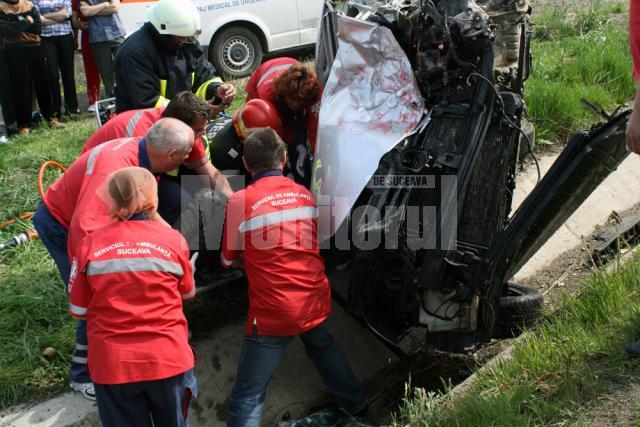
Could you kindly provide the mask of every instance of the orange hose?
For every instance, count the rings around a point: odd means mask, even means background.
[[[9,220],[0,224],[0,228],[2,228],[8,225],[15,223],[19,219],[25,220],[30,218],[34,213],[35,212],[28,212],[19,216],[18,218]]]
[[[44,172],[49,165],[54,166],[61,170],[61,171],[66,172],[66,168],[59,163],[55,161],[48,160],[43,163],[40,168],[38,174],[38,188],[41,198],[44,199],[44,195],[43,180]],[[14,223],[18,221],[18,219],[24,220],[28,219],[33,216],[34,212],[28,212],[19,216],[18,218],[9,220],[5,222],[0,223],[0,229],[6,226]]]
[[[43,177],[44,173],[44,172],[49,165],[55,166],[56,167],[64,172],[66,172],[66,168],[59,163],[55,161],[48,160],[43,163],[40,168],[38,174],[38,189],[40,193],[42,199],[44,199]]]

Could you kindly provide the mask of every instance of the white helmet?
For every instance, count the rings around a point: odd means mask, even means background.
[[[194,3],[190,0],[159,0],[155,5],[147,8],[147,18],[159,33],[165,35],[172,35],[184,37],[190,37],[195,36],[201,31],[201,24],[200,15]]]

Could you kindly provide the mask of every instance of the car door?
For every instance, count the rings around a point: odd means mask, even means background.
[[[324,1],[325,0],[296,0],[297,4],[299,28],[300,40],[300,45],[314,44],[316,42]]]
[[[300,44],[299,31],[299,27],[297,24],[297,9],[296,0],[238,0],[246,9],[247,12],[257,15],[268,28],[268,34],[265,35],[269,41],[269,51],[277,50],[294,47]]]

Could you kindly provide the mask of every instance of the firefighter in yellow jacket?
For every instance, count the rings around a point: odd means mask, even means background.
[[[115,92],[117,113],[134,109],[164,107],[175,94],[182,91],[191,91],[200,98],[210,102],[214,113],[221,111],[232,101],[235,95],[235,88],[230,84],[223,83],[212,64],[208,60],[195,38],[200,31],[200,15],[195,5],[189,0],[160,0],[147,10],[147,22],[138,30],[128,37],[119,50],[115,60],[116,82]]]

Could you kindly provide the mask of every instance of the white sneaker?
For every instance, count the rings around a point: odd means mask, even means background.
[[[90,104],[87,109],[88,112],[93,112],[91,113],[95,112],[95,104]]]
[[[90,382],[88,383],[79,383],[71,381],[69,386],[74,390],[80,392],[84,397],[95,402],[96,398],[94,384]]]

